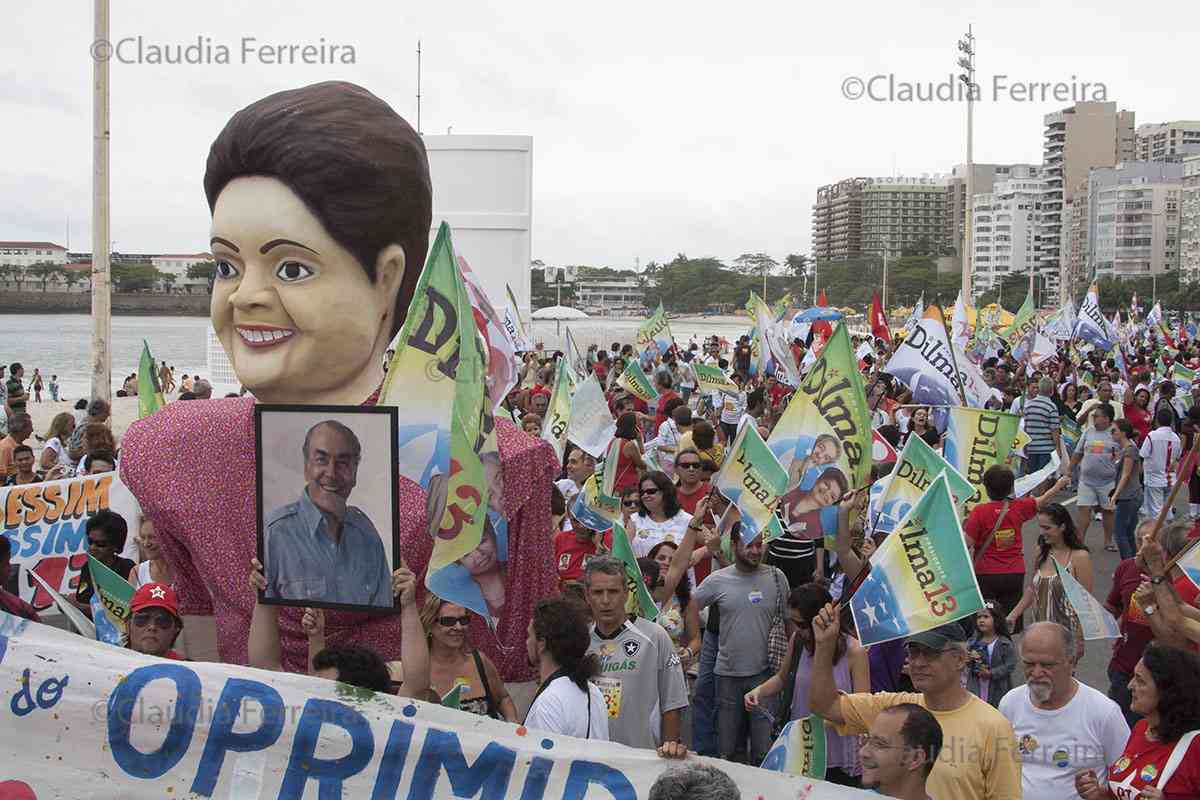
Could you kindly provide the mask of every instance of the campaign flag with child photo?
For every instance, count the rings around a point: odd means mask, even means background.
[[[788,488],[808,491],[825,470],[837,470],[848,489],[867,485],[872,463],[873,439],[863,377],[854,358],[846,327],[839,325],[795,392],[767,441],[768,446],[780,464],[789,473]]]
[[[442,222],[419,279],[404,324],[395,341],[396,351],[381,390],[380,404],[402,407],[400,430],[400,472],[431,493],[435,511],[428,527],[434,543],[425,579],[426,586],[442,598],[473,610],[491,622],[495,622],[480,588],[461,560],[479,547],[489,526],[498,554],[507,555],[506,526],[502,518],[489,521],[489,501],[492,488],[483,464],[486,458],[499,473],[499,458],[491,409],[485,390],[485,357],[465,282],[454,252],[449,224]]]
[[[1037,331],[1038,320],[1034,306],[1033,293],[1031,291],[1017,312],[1011,324],[1000,335],[1009,350],[1015,358],[1021,359],[1024,351],[1028,349],[1025,345],[1027,339]]]
[[[973,408],[955,407],[949,410],[945,441],[943,447],[943,457],[974,487],[975,493],[965,504],[965,511],[969,512],[984,496],[983,477],[990,466],[1004,464],[1016,438],[1020,417],[1010,413]]]
[[[617,381],[618,386],[627,390],[647,404],[657,402],[659,394],[637,361],[631,359],[626,364]]]
[[[746,422],[740,429],[712,483],[739,511],[742,524],[740,534],[742,541],[748,543],[767,531],[769,524],[775,517],[774,511],[787,489],[788,473],[780,464],[758,432],[754,422]]]
[[[870,515],[872,534],[890,533],[917,503],[938,476],[945,473],[956,506],[962,508],[975,493],[975,489],[964,476],[917,435],[910,435],[892,472],[871,486]],[[882,488],[877,493],[876,488],[882,484]]]
[[[636,336],[636,343],[639,349],[643,351],[654,349],[659,356],[665,356],[674,341],[671,332],[668,319],[661,300],[653,315],[638,328]]]
[[[909,636],[974,614],[983,608],[983,600],[966,545],[947,475],[944,471],[932,483],[929,489],[891,535],[887,536],[870,559],[870,572],[848,601],[861,644],[866,646]]]
[[[1079,309],[1077,321],[1073,336],[1086,342],[1103,351],[1110,351],[1117,339],[1116,332],[1112,328],[1111,322],[1104,316],[1101,310],[1098,298],[1098,285],[1094,282],[1089,289]]]

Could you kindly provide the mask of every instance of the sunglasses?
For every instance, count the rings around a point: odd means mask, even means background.
[[[702,465],[698,462],[677,462],[676,466],[681,469],[700,469]]]
[[[622,505],[629,508],[638,507],[641,503],[637,500],[622,500]]]
[[[656,488],[648,488],[650,489],[642,488],[641,493],[642,497],[657,495],[660,491]]]
[[[438,617],[438,622],[442,627],[449,628],[459,625],[465,628],[469,626],[470,618],[469,613],[458,617],[450,616],[442,616]]]
[[[174,626],[174,617],[167,612],[159,610],[146,610],[136,612],[132,615],[131,619],[134,625],[141,627],[148,627],[152,624],[161,629],[167,629]]]

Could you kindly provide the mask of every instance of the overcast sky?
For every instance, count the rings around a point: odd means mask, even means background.
[[[1200,118],[1200,93],[1194,50],[1186,48],[1175,27],[1196,18],[1194,0],[1166,0],[1144,14],[1124,0],[1089,5],[973,2],[786,4],[776,2],[702,3],[425,3],[407,12],[377,1],[159,3],[112,0],[111,39],[142,36],[145,44],[225,44],[234,63],[190,66],[112,63],[112,239],[125,252],[191,252],[207,249],[209,218],[201,184],[207,149],[232,112],[271,92],[333,78],[359,82],[415,123],[415,46],[423,40],[423,130],[431,133],[522,134],[534,137],[532,256],[551,262],[627,267],[684,253],[732,259],[744,251],[809,252],[811,207],[817,186],[847,177],[947,172],[965,158],[964,104],[850,101],[841,94],[847,77],[894,73],[898,82],[943,83],[954,69],[955,41],[970,21],[975,28],[983,102],[976,107],[976,162],[1041,161],[1042,116],[1071,102],[992,100],[993,76],[1007,74],[1007,82],[1104,82],[1108,99],[1136,112],[1138,123]],[[72,250],[90,250],[92,5],[88,2],[4,3],[5,40],[0,52],[0,117],[5,121],[0,164],[0,238],[64,242],[69,215]],[[241,37],[267,42],[352,45],[357,63],[283,66],[241,62]]]

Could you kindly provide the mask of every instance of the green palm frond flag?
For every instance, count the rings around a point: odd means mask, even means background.
[[[142,353],[140,358],[137,378],[139,409],[139,419],[146,418],[160,409],[166,404],[159,384],[155,368],[155,362],[148,347],[148,343],[144,340]]]

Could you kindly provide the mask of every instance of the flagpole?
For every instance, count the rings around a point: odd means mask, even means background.
[[[968,405],[965,395],[965,391],[963,387],[961,373],[958,368],[952,332],[948,337],[949,349],[952,363],[955,371],[957,385],[959,390],[960,398],[964,407]],[[945,320],[944,311],[938,302],[939,316],[945,329]]]
[[[111,401],[111,300],[109,188],[109,58],[111,54],[109,42],[109,0],[94,0],[94,40],[101,48],[93,47],[93,187],[91,301],[92,321],[91,355],[92,359],[91,398]]]
[[[1151,539],[1156,537],[1158,532],[1164,524],[1167,515],[1173,507],[1180,489],[1186,480],[1183,474],[1176,474],[1169,498],[1163,505],[1155,521],[1154,529],[1144,538]],[[1200,436],[1195,436],[1192,447],[1184,459],[1181,466],[1186,466],[1191,461],[1192,466],[1190,471],[1194,471],[1196,458],[1200,450]]]

